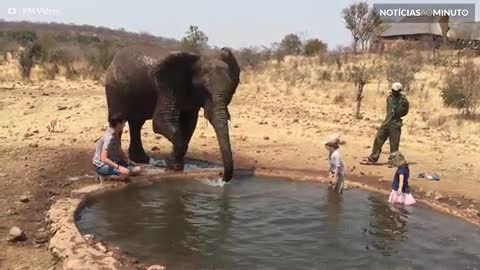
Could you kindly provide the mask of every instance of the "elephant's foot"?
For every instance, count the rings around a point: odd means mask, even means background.
[[[166,169],[170,171],[183,171],[184,169],[184,160],[180,160],[171,159],[167,159],[166,164]]]
[[[137,163],[146,164],[148,164],[150,161],[150,157],[143,151],[129,151],[129,158],[133,161]]]

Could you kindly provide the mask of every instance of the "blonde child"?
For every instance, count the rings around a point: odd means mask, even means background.
[[[393,204],[397,204],[412,205],[416,203],[415,199],[414,199],[409,190],[409,176],[410,172],[408,164],[404,156],[401,152],[398,151],[391,154],[391,162],[393,166],[397,167],[394,177],[392,185],[392,190],[389,197],[388,202]]]

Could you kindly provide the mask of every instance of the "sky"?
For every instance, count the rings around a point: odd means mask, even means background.
[[[9,21],[23,20],[41,22],[57,22],[103,26],[111,28],[123,28],[129,31],[138,32],[143,31],[154,35],[178,39],[184,35],[189,25],[196,25],[209,36],[209,44],[221,47],[226,46],[236,48],[267,45],[281,40],[286,34],[292,33],[299,34],[302,39],[318,38],[328,43],[329,48],[334,48],[339,45],[349,45],[351,41],[350,33],[345,28],[340,14],[342,9],[358,1],[352,0],[199,0],[131,0],[127,1],[117,0],[83,0],[79,1],[63,0],[0,0],[0,18]],[[480,14],[480,0],[448,1],[441,0],[433,1],[428,0],[416,1],[387,0],[379,1],[368,0],[369,4],[378,3],[476,3],[476,13],[478,18]]]

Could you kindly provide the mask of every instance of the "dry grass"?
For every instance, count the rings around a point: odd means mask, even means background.
[[[277,94],[297,97],[310,103],[335,106],[340,110],[352,113],[354,109],[353,97],[354,89],[352,84],[345,82],[345,63],[340,70],[334,62],[330,63],[313,58],[293,57],[286,57],[282,63],[268,63],[261,70],[245,72],[241,81],[254,82],[255,88],[264,89],[283,89]],[[475,136],[480,129],[480,122],[465,120],[457,117],[458,111],[444,106],[440,93],[440,88],[444,82],[442,76],[449,67],[435,66],[427,64],[415,75],[414,90],[406,93],[411,105],[411,110],[404,124],[407,130],[413,134],[420,134],[427,129],[437,131],[445,131],[462,137]],[[362,110],[365,118],[378,120],[384,118],[385,100],[389,92],[389,85],[384,76],[378,75],[379,79],[373,80],[365,86]],[[356,62],[384,64],[386,59],[375,55],[349,56],[350,61]],[[480,59],[473,60],[480,66]]]

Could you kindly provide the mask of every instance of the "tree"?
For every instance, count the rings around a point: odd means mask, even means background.
[[[182,40],[182,48],[189,51],[198,52],[208,47],[208,37],[204,32],[200,30],[198,26],[190,25],[188,30]]]
[[[17,42],[20,44],[25,47],[36,41],[38,38],[38,36],[36,32],[28,30],[11,30],[13,31],[8,31],[6,34],[9,39]]]
[[[457,72],[447,72],[445,79],[445,83],[441,90],[441,96],[445,105],[461,110],[463,115],[468,118],[474,116],[480,97],[480,78],[478,75],[480,72],[480,68],[478,68],[472,60],[468,60],[461,65]]]
[[[356,103],[355,116],[357,119],[361,119],[360,109],[361,111],[361,103],[363,99],[363,93],[364,87],[378,72],[378,68],[375,62],[372,66],[368,66],[364,64],[355,64],[347,68],[347,75],[349,80],[354,83],[355,89],[355,99]]]
[[[362,43],[362,47],[365,48],[366,44],[379,25],[380,26],[381,22],[380,18],[374,9],[369,7],[368,2],[358,2],[360,3],[355,3],[346,8],[342,9],[342,15],[346,28],[351,32],[353,39],[353,49],[355,54],[357,51],[359,41]]]
[[[308,56],[312,56],[317,55],[323,53],[327,51],[327,44],[318,39],[314,38],[316,39],[310,39],[305,42],[304,49],[304,54]]]
[[[263,61],[265,60],[259,49],[253,48],[243,48],[236,53],[237,57],[240,67],[245,68],[245,67],[249,68],[254,69]]]
[[[280,43],[280,48],[278,49],[282,50],[285,54],[290,55],[297,55],[301,54],[302,50],[302,41],[301,41],[299,36],[295,34],[287,34]]]
[[[424,60],[421,54],[417,52],[413,52],[409,53],[403,48],[398,48],[392,51],[386,58],[386,62],[384,66],[385,75],[387,80],[390,85],[395,82],[400,82],[406,92],[413,90],[415,79],[415,75],[421,70],[424,65]]]
[[[44,49],[40,43],[36,42],[29,45],[20,53],[19,61],[19,65],[22,77],[25,79],[29,79],[30,77],[31,70],[34,65],[40,63],[45,59],[46,53],[45,49]]]

